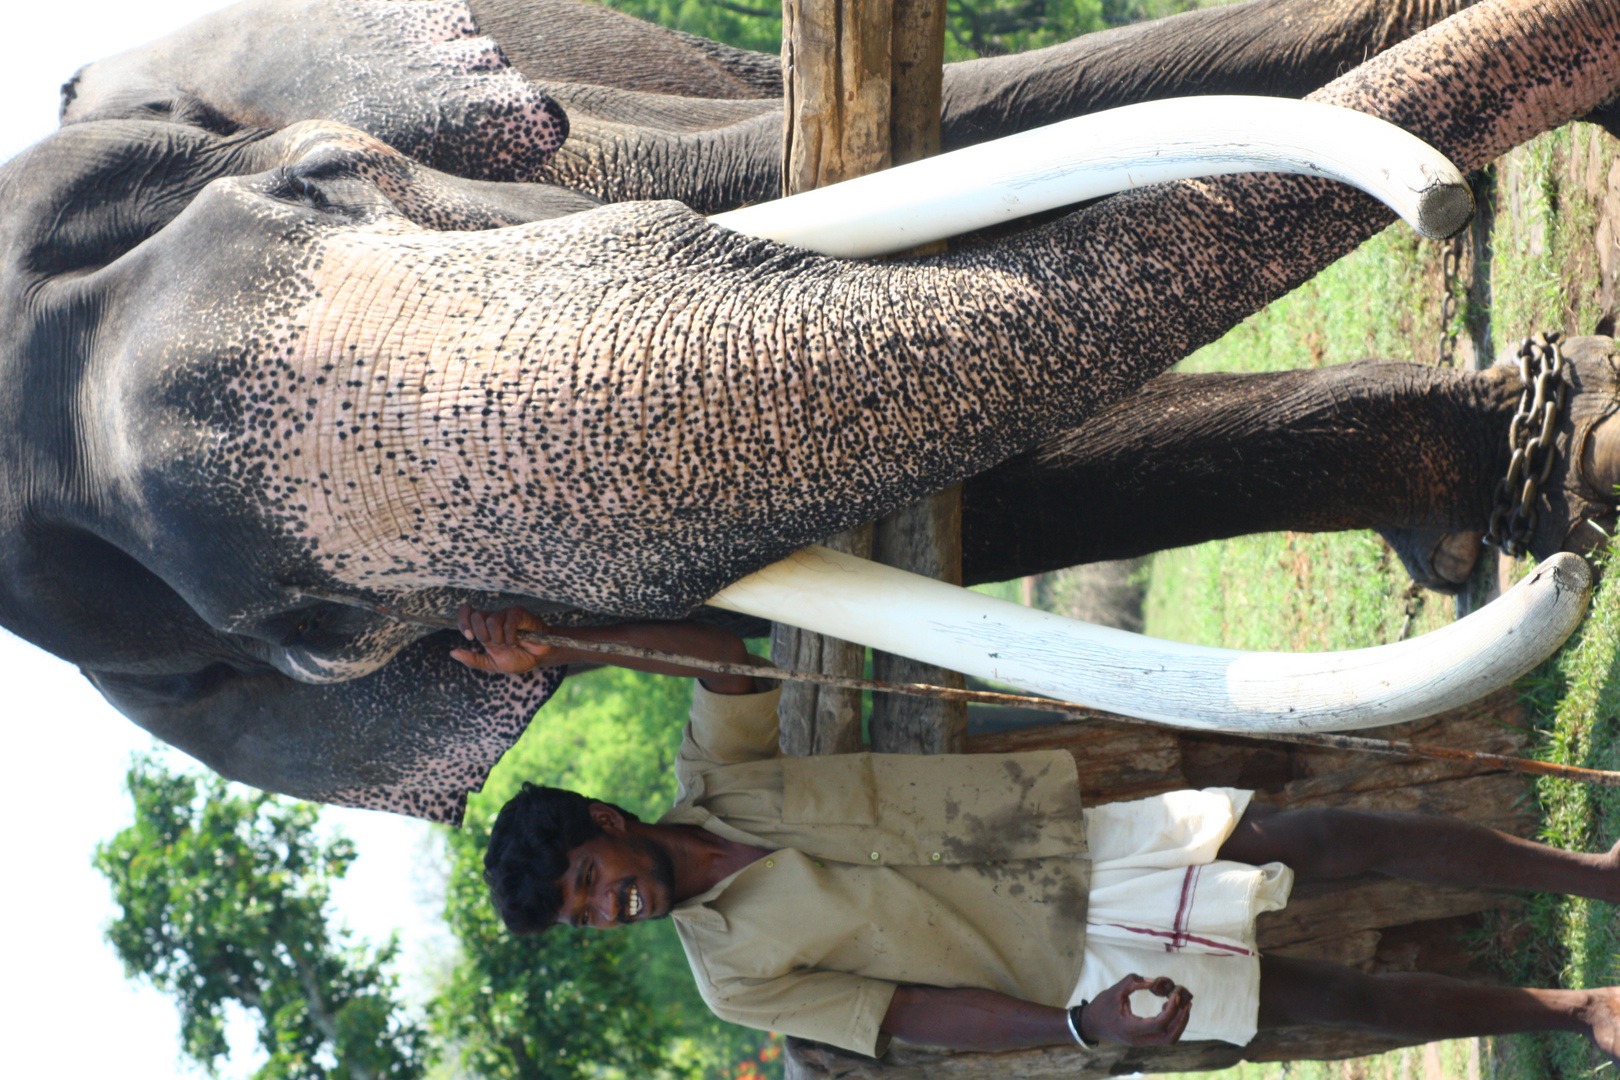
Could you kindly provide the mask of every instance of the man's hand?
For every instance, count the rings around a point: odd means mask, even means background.
[[[454,648],[450,656],[471,668],[490,673],[520,674],[538,667],[554,667],[587,660],[660,674],[697,678],[711,691],[722,694],[751,694],[760,690],[752,676],[715,673],[677,663],[594,652],[585,647],[556,647],[521,640],[521,631],[548,632],[548,627],[538,616],[518,606],[495,612],[479,611],[466,604],[458,612],[458,622],[465,637],[481,644],[485,652]],[[612,643],[702,659],[745,665],[751,659],[741,638],[719,627],[695,622],[650,622],[591,627],[569,627],[562,633],[585,642]]]
[[[494,612],[476,610],[469,605],[462,605],[456,616],[464,637],[481,643],[484,652],[458,648],[450,651],[453,658],[474,669],[492,673],[521,674],[537,667],[550,667],[571,662],[576,658],[555,647],[522,640],[518,635],[523,631],[547,632],[547,624],[521,606]]]
[[[1149,980],[1132,973],[1090,1001],[1081,1012],[1080,1020],[1082,1033],[1088,1042],[1113,1042],[1132,1046],[1165,1045],[1177,1042],[1185,1031],[1190,1015],[1192,993],[1166,977]],[[1140,989],[1168,999],[1157,1016],[1149,1018],[1139,1017],[1131,1010],[1129,996]]]

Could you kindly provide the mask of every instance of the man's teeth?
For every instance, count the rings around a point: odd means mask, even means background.
[[[643,902],[639,889],[635,886],[631,886],[629,890],[629,900],[627,910],[630,917],[636,917],[641,914],[643,907]]]

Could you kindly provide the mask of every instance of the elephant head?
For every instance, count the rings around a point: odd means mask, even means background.
[[[284,128],[86,118],[0,168],[0,264],[4,378],[0,415],[0,622],[89,670],[101,691],[136,719],[230,775],[293,794],[449,818],[550,689],[545,682],[495,688],[454,673],[441,644],[304,596],[311,589],[419,607],[517,602],[566,617],[681,617],[727,584],[822,536],[983,471],[1086,418],[1343,254],[1390,219],[1375,202],[1322,180],[1265,175],[1176,183],[1117,196],[1037,229],[935,257],[880,264],[848,262],[733,233],[676,202],[622,203],[555,217],[542,188],[467,180],[417,164],[375,138],[326,121]],[[1339,78],[1316,96],[1397,122],[1468,168],[1616,95],[1620,4],[1486,2]]]

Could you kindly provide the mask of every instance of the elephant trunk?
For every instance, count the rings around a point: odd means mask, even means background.
[[[571,120],[569,139],[559,152],[527,179],[587,193],[606,202],[674,197],[701,212],[712,213],[747,204],[777,199],[780,194],[781,112],[776,110],[712,129],[696,131],[663,130],[641,123],[634,126],[580,116]]]

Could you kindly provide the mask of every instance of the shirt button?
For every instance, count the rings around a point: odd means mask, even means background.
[[[874,851],[870,853],[870,859],[873,861],[877,861],[880,859],[880,855],[878,851]]]
[[[774,860],[770,859],[767,859],[765,865],[770,868],[774,867]]]
[[[937,852],[931,854],[931,860],[935,862],[941,861],[941,854]]]

